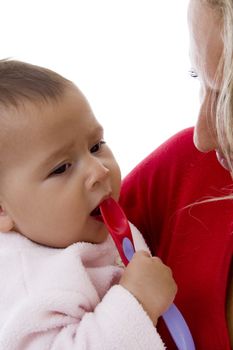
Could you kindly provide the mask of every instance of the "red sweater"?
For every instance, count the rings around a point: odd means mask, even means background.
[[[120,201],[130,221],[134,223],[143,234],[153,254],[160,256],[164,262],[172,268],[175,279],[178,285],[178,291],[175,302],[187,321],[195,342],[196,350],[226,350],[231,349],[229,339],[226,318],[226,292],[229,278],[233,249],[233,200],[215,201],[210,203],[198,204],[185,208],[186,206],[211,197],[217,197],[229,194],[233,188],[233,183],[229,173],[220,166],[216,159],[215,152],[203,153],[198,152],[193,144],[193,128],[181,132],[174,136],[157,149],[135,168],[123,181],[121,197]],[[160,320],[159,330],[169,349],[176,349],[170,338],[164,325]]]

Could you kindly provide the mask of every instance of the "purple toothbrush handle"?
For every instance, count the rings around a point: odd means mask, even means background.
[[[176,345],[179,350],[195,350],[195,347],[193,339],[188,327],[181,313],[177,307],[173,303],[169,308],[162,316],[171,335]]]
[[[129,261],[131,260],[135,252],[134,246],[133,245],[131,241],[128,237],[125,237],[123,240],[122,245],[123,251],[125,255],[125,256],[128,260]]]
[[[173,303],[166,312],[162,316],[171,335],[176,345],[179,350],[195,350],[195,346],[193,341],[192,336],[186,323],[181,313],[177,307]],[[122,242],[122,247],[126,258],[127,258],[129,262],[132,258],[135,251],[131,240],[125,237]]]
[[[167,327],[176,345],[179,350],[195,350],[195,347],[192,336],[186,323],[181,313],[177,307],[173,303],[166,312],[162,316]],[[122,242],[122,247],[126,258],[127,258],[129,262],[132,258],[135,251],[132,243],[129,238],[125,237]]]

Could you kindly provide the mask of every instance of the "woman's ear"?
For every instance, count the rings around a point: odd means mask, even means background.
[[[8,232],[12,230],[14,226],[14,223],[10,216],[6,211],[0,203],[0,231],[3,232]]]

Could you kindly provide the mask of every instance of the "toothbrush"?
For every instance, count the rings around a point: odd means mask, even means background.
[[[122,261],[126,266],[132,258],[135,252],[135,249],[132,236],[131,230],[129,225],[128,220],[119,204],[112,198],[108,198],[101,203],[100,208],[101,214],[104,222],[115,243],[121,257]],[[179,350],[195,350],[195,347],[192,336],[188,327],[181,313],[177,307],[173,303],[166,312],[162,316],[167,327],[176,345]]]

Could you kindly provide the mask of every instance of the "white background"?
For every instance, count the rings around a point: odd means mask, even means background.
[[[123,176],[127,173],[144,157],[166,139],[179,130],[194,124],[198,107],[198,83],[189,77],[190,66],[188,50],[189,42],[187,23],[187,10],[188,0],[53,0],[0,0],[1,9],[0,30],[1,35],[0,58],[10,57],[45,66],[54,70],[75,82],[87,97],[97,117],[105,128],[105,139],[111,147],[121,167]]]

